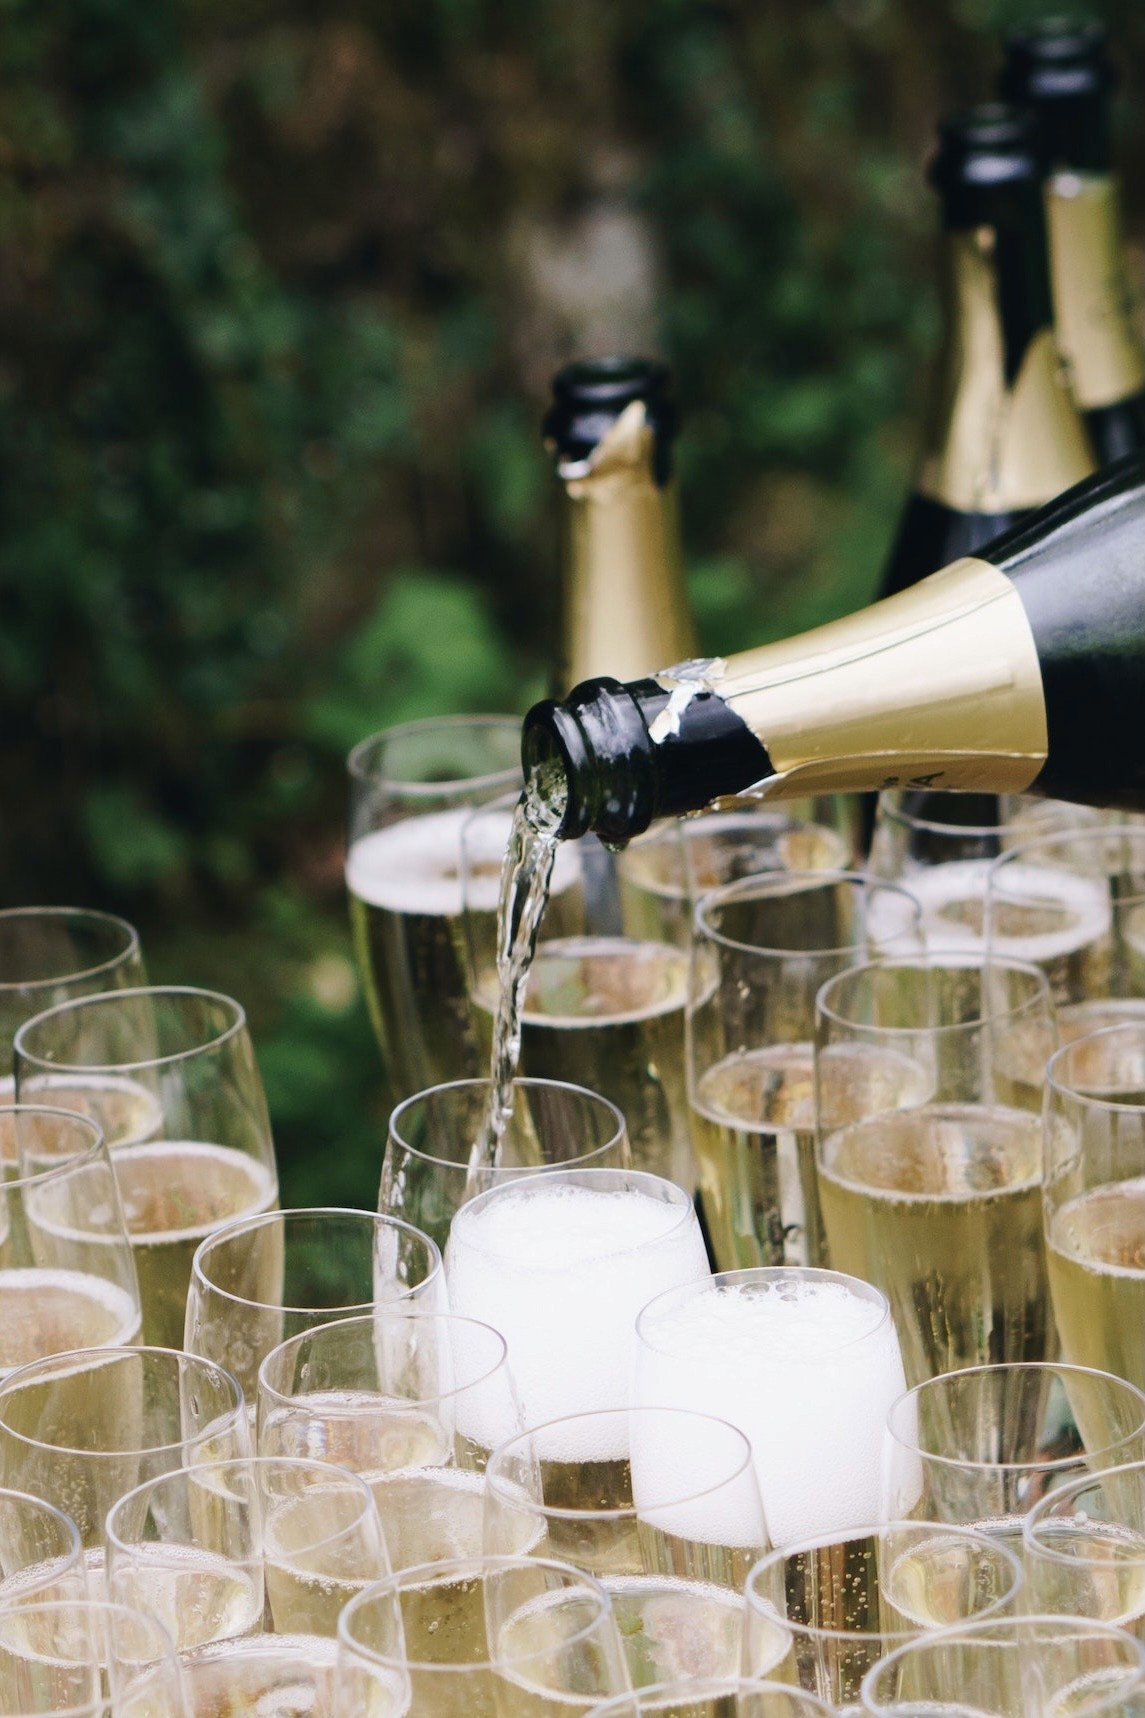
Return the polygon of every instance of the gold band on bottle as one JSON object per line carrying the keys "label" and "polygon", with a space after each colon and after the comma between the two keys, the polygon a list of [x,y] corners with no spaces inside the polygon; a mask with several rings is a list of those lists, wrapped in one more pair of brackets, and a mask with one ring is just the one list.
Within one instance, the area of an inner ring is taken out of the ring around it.
{"label": "gold band on bottle", "polygon": [[986,561],[966,557],[905,591],[870,608],[807,633],[736,656],[717,666],[708,683],[759,737],[777,774],[759,785],[760,794],[783,798],[811,792],[903,787],[1020,792],[1030,786],[1046,762],[1048,739],[1044,695],[1034,639],[1018,592],[1008,577]]}
{"label": "gold band on bottle", "polygon": [[1128,277],[1120,228],[1116,184],[1110,176],[1064,172],[1054,175],[1045,187],[1055,316],[1059,344],[1070,369],[1075,399],[1086,410],[1110,405],[1145,390],[1145,345],[1140,326],[1140,307]]}

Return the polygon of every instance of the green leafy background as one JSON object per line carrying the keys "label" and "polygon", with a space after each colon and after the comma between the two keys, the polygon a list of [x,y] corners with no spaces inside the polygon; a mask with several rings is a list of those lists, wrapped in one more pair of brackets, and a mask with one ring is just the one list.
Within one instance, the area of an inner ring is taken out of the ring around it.
{"label": "green leafy background", "polygon": [[[60,900],[114,907],[139,924],[153,977],[218,985],[247,1004],[291,1201],[373,1202],[386,1122],[383,1074],[352,975],[341,878],[345,750],[372,729],[435,711],[521,709],[545,687],[555,609],[555,494],[536,431],[550,371],[577,351],[639,344],[672,360],[687,421],[679,459],[692,596],[709,651],[782,634],[855,606],[871,594],[905,486],[937,319],[932,277],[934,210],[921,173],[938,113],[989,93],[1001,29],[1037,8],[1004,0],[324,0],[0,0],[0,902]],[[1143,225],[1141,0],[1108,0],[1122,69],[1116,124],[1132,233]]]}

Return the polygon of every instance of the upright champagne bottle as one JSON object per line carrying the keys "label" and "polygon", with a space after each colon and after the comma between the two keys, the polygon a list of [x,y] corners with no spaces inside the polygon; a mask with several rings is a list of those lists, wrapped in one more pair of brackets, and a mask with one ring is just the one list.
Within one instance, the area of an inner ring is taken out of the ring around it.
{"label": "upright champagne bottle", "polygon": [[637,677],[663,664],[681,661],[695,653],[695,636],[683,579],[672,452],[677,422],[666,365],[627,356],[575,362],[558,372],[553,383],[554,400],[544,422],[544,435],[564,487],[564,604],[558,690],[566,690],[588,674],[606,672],[623,680]]}
{"label": "upright champagne bottle", "polygon": [[999,792],[1035,791],[1082,802],[1145,810],[1145,456],[1135,455],[1079,485],[991,544],[867,610],[800,636],[722,660],[694,662],[626,685],[605,678],[586,681],[563,701],[537,704],[525,720],[523,750],[537,820],[571,836],[592,828],[611,841],[625,841],[660,816],[683,814],[729,794],[784,798],[816,791],[904,788]]}
{"label": "upright champagne bottle", "polygon": [[1119,189],[1110,156],[1108,103],[1114,79],[1106,54],[1107,34],[1103,25],[1092,21],[1049,19],[1011,32],[998,87],[1008,100],[1025,103],[1038,115],[1047,172],[1045,188],[1057,342],[1067,362],[1074,396],[1086,419],[1099,462],[1104,465],[1145,446],[1145,346],[1138,295],[1132,290],[1123,243]]}
{"label": "upright champagne bottle", "polygon": [[1095,469],[1092,448],[1071,397],[1054,339],[1036,121],[1030,113],[996,103],[972,109],[943,122],[930,177],[941,201],[944,332],[918,474],[884,574],[882,594],[892,595],[985,543]]}

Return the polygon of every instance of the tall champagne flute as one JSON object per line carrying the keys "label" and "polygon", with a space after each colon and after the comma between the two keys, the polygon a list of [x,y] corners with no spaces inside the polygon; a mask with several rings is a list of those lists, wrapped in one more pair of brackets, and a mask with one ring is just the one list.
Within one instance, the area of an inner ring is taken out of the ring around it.
{"label": "tall champagne flute", "polygon": [[[689,982],[688,940],[653,940],[632,935],[622,921],[617,861],[595,836],[561,843],[554,862],[549,893],[527,981],[521,1024],[520,1068],[526,1075],[564,1081],[602,1093],[625,1116],[634,1166],[691,1187],[694,1181],[684,1069],[684,1024]],[[497,962],[496,894],[485,871],[485,856],[497,845],[497,831],[506,850],[513,803],[501,800],[474,812],[464,826],[465,926],[471,961],[471,992],[488,1054],[502,989]]]}
{"label": "tall champagne flute", "polygon": [[257,1399],[258,1366],[269,1351],[288,1337],[334,1319],[368,1313],[380,1302],[407,1300],[435,1311],[445,1306],[441,1253],[429,1237],[397,1218],[351,1209],[310,1208],[268,1213],[227,1225],[202,1242],[193,1259],[185,1329],[185,1349],[227,1367],[237,1378],[252,1409]]}
{"label": "tall champagne flute", "polygon": [[[521,785],[520,722],[508,716],[453,716],[402,724],[364,739],[349,755],[349,840],[346,871],[356,958],[395,1102],[435,1084],[485,1073],[471,1015],[462,935],[461,828],[471,808]],[[504,838],[482,865],[495,899]]]}
{"label": "tall champagne flute", "polygon": [[556,1171],[497,1186],[461,1207],[454,1220],[445,1258],[450,1309],[490,1324],[507,1338],[509,1362],[528,1422],[537,1423],[587,1409],[627,1405],[636,1315],[650,1292],[710,1276],[702,1239],[690,1196],[672,1182],[638,1171],[585,1169]]}
{"label": "tall champagne flute", "polygon": [[[725,1421],[679,1408],[640,1407],[574,1415],[533,1427],[495,1450],[486,1471],[485,1548],[491,1554],[522,1550],[567,1561],[600,1579],[613,1602],[634,1687],[687,1675],[717,1676],[737,1673],[740,1660],[743,1582],[747,1571],[768,1540],[748,1439]],[[788,1637],[778,1628],[772,1642],[772,1666],[788,1652]]]}
{"label": "tall champagne flute", "polygon": [[728,1274],[663,1293],[644,1306],[637,1321],[633,1401],[640,1404],[702,1405],[738,1427],[749,1438],[771,1539],[777,1547],[817,1534],[844,1530],[877,1518],[882,1434],[887,1411],[904,1387],[902,1357],[886,1297],[866,1283],[815,1268],[771,1267]]}
{"label": "tall champagne flute", "polygon": [[632,1163],[624,1117],[614,1104],[596,1093],[556,1081],[520,1078],[514,1082],[514,1104],[501,1139],[498,1165],[483,1168],[476,1188],[468,1165],[475,1140],[479,1138],[487,1116],[491,1082],[485,1079],[454,1082],[419,1093],[397,1106],[391,1114],[379,1191],[379,1212],[406,1218],[444,1248],[455,1211],[477,1191],[550,1168],[628,1168]]}
{"label": "tall champagne flute", "polygon": [[264,1211],[277,1202],[277,1173],[266,1103],[242,1007],[228,996],[186,987],[154,987],[106,994],[66,1003],[22,1025],[15,1046],[17,1088],[20,1097],[86,1110],[100,1122],[111,1150],[139,1275],[146,1341],[158,1346],[180,1347],[192,1255],[201,1240],[219,1226],[245,1214]]}
{"label": "tall champagne flute", "polygon": [[1021,1560],[1011,1550],[966,1528],[928,1523],[886,1522],[789,1546],[765,1555],[750,1572],[746,1587],[743,1663],[747,1674],[772,1674],[772,1644],[777,1626],[782,1626],[790,1639],[789,1667],[798,1686],[844,1709],[857,1701],[862,1680],[874,1662],[922,1632],[1009,1613],[1019,1600],[1024,1582]]}
{"label": "tall champagne flute", "polygon": [[131,1607],[78,1597],[0,1604],[0,1709],[7,1718],[34,1718],[54,1713],[60,1718],[187,1718],[183,1685],[171,1638],[155,1619]]}
{"label": "tall champagne flute", "polygon": [[175,1351],[132,1347],[100,1349],[99,1355],[64,1353],[27,1365],[0,1381],[0,1476],[5,1484],[47,1499],[76,1521],[95,1597],[103,1564],[105,1517],[116,1500],[142,1482],[190,1462],[250,1455],[248,1420],[237,1381],[216,1365]]}
{"label": "tall champagne flute", "polygon": [[1049,1062],[1045,1094],[1043,1200],[1050,1287],[1063,1350],[1068,1360],[1114,1372],[1145,1389],[1145,1019],[1104,1029],[1066,1045]]}
{"label": "tall champagne flute", "polygon": [[[832,1261],[839,1268],[877,1284],[891,1300],[910,1383],[973,1363],[1041,1360],[1054,1352],[1040,1209],[1041,1152],[1040,1110],[1045,1063],[1057,1040],[1046,980],[1038,968],[1006,960],[974,961],[936,955],[923,962],[889,962],[859,966],[825,983],[817,1000],[816,1067],[819,1125],[817,1160],[820,1198]],[[854,1077],[874,1058],[917,1070],[910,1102],[903,1101],[901,1084],[889,1103],[883,1082]]]}
{"label": "tall champagne flute", "polygon": [[422,1312],[398,1305],[303,1332],[271,1351],[259,1370],[259,1452],[264,1455],[318,1455],[364,1476],[376,1499],[394,1568],[481,1554],[485,1467],[493,1447],[522,1429],[523,1421],[507,1364],[505,1340],[488,1326],[454,1315]]}
{"label": "tall champagne flute", "polygon": [[1029,1608],[1033,1611],[1086,1617],[1123,1627],[1145,1641],[1145,1460],[1085,1475],[1055,1489],[1035,1504],[1023,1521],[1023,1548],[1027,1570]]}
{"label": "tall champagne flute", "polygon": [[[816,993],[823,981],[876,951],[920,952],[918,906],[901,890],[840,871],[771,872],[711,892],[700,899],[695,914],[692,990],[688,1022],[688,1072],[693,1131],[704,1209],[717,1265],[724,1270],[771,1265],[827,1265],[828,1260],[819,1207],[814,1158],[815,1110],[813,1056]],[[901,1063],[892,1060],[878,1070],[884,1105],[915,1101],[909,1079],[900,1092]]]}
{"label": "tall champagne flute", "polygon": [[683,1680],[644,1688],[617,1697],[594,1708],[587,1718],[690,1718],[830,1718],[835,1710],[816,1698],[781,1682],[732,1677],[728,1678]]}
{"label": "tall champagne flute", "polygon": [[915,1387],[892,1406],[887,1418],[884,1450],[882,1509],[888,1515],[966,1524],[1020,1546],[1023,1515],[1043,1496],[1081,1476],[1145,1457],[1145,1395],[1125,1381],[1100,1372],[1056,1363],[987,1366],[943,1375]]}

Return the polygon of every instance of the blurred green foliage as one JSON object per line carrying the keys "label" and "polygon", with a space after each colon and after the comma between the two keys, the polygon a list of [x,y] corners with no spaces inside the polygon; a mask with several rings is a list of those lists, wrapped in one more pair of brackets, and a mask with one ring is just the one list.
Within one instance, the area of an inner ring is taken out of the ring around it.
{"label": "blurred green foliage", "polygon": [[[692,591],[708,649],[787,632],[858,604],[870,594],[904,486],[936,311],[930,281],[932,210],[920,170],[938,112],[988,92],[1003,25],[1039,9],[1015,0],[583,0],[345,0],[318,8],[296,0],[1,0],[0,12],[0,861],[4,904],[56,898],[115,906],[140,923],[153,975],[219,984],[249,1005],[291,1198],[372,1201],[385,1126],[378,1063],[351,978],[341,885],[342,755],[357,737],[393,721],[443,710],[523,708],[545,683],[555,608],[554,495],[536,433],[548,372],[585,342],[654,344],[675,364],[687,428],[679,456]],[[1140,69],[1145,33],[1140,0],[1107,0],[1123,64]],[[1141,158],[1141,90],[1122,90],[1122,154]],[[1145,180],[1128,175],[1135,231]]]}

